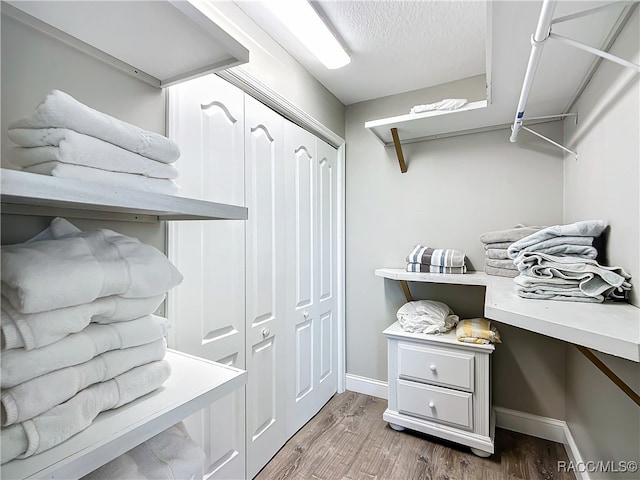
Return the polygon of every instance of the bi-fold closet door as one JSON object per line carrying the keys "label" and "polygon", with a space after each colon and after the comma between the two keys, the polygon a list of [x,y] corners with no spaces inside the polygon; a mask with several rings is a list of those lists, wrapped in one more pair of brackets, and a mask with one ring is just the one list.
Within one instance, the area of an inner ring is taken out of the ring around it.
{"label": "bi-fold closet door", "polygon": [[171,257],[186,278],[170,300],[170,315],[174,324],[170,339],[174,348],[248,370],[247,388],[228,396],[190,419],[189,426],[205,447],[209,478],[252,478],[291,436],[324,405],[337,389],[336,240],[337,196],[336,150],[244,93],[213,75],[174,87],[170,91],[170,134],[181,146],[180,182],[186,195],[245,205],[250,209],[248,222],[217,222],[211,231],[205,222],[179,223],[171,227],[170,246]]}

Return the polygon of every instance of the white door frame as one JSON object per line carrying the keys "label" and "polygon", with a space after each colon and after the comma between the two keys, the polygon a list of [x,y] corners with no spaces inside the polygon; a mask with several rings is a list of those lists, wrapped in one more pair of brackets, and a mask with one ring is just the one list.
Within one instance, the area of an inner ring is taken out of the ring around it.
{"label": "white door frame", "polygon": [[220,77],[237,87],[289,120],[299,125],[331,145],[338,149],[338,210],[337,215],[338,233],[337,266],[338,270],[337,301],[338,325],[338,393],[343,392],[345,388],[346,365],[345,338],[345,159],[345,140],[336,134],[275,91],[248,73],[240,67],[215,73]]}

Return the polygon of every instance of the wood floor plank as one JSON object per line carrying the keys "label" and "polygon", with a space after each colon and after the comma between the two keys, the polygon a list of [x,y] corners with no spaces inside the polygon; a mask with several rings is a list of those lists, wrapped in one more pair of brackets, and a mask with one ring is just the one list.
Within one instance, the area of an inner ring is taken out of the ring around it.
{"label": "wood floor plank", "polygon": [[467,447],[408,430],[401,432],[391,429],[381,417],[388,404],[385,400],[351,392],[336,395],[314,418],[295,434],[255,478],[259,480],[522,480],[575,480],[572,473],[557,471],[558,460],[569,461],[563,445],[506,430],[496,429],[496,453],[488,458],[474,456]]}

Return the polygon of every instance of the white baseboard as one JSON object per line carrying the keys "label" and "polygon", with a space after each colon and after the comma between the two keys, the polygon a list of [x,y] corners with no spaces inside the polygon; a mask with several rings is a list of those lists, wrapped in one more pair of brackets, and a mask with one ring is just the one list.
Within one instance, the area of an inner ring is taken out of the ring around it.
{"label": "white baseboard", "polygon": [[377,380],[346,373],[346,390],[377,397],[377,398],[388,399],[388,386],[387,382]]}
{"label": "white baseboard", "polygon": [[[494,407],[497,427],[556,442],[561,443],[565,446],[570,462],[574,465],[582,464],[582,457],[568,426],[565,421],[559,420],[500,407]],[[386,382],[346,373],[346,390],[385,399],[388,399],[388,386]],[[576,471],[579,480],[590,480],[589,473]]]}

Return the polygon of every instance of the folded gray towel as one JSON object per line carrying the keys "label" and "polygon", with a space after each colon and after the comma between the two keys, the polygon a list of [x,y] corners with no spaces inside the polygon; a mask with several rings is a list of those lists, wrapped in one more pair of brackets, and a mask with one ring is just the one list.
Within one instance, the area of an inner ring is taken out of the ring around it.
{"label": "folded gray towel", "polygon": [[486,249],[485,253],[486,257],[487,258],[491,259],[502,260],[509,259],[506,248],[499,249],[497,248],[492,248],[490,249]]}
{"label": "folded gray towel", "polygon": [[517,271],[517,268],[511,259],[502,260],[486,258],[485,261],[486,265],[491,267],[498,268],[513,270]]}
{"label": "folded gray towel", "polygon": [[508,241],[504,242],[496,242],[488,243],[484,244],[484,246],[485,250],[492,249],[508,249],[508,247],[514,242]]}
{"label": "folded gray towel", "polygon": [[500,242],[514,242],[530,235],[545,227],[533,226],[516,226],[516,227],[503,230],[488,232],[480,235],[480,241],[486,244]]}
{"label": "folded gray towel", "polygon": [[513,270],[501,268],[493,267],[486,265],[485,266],[484,270],[487,275],[513,278],[518,276],[519,272],[517,270]]}
{"label": "folded gray towel", "polygon": [[[557,225],[549,227],[534,233],[515,242],[508,248],[509,257],[514,258],[526,248],[542,242],[560,237],[597,237],[605,230],[606,224],[601,220],[589,220],[566,225]],[[565,241],[566,244],[571,244],[573,241]],[[562,243],[561,241],[555,245]]]}

